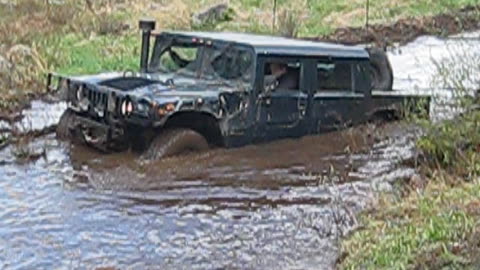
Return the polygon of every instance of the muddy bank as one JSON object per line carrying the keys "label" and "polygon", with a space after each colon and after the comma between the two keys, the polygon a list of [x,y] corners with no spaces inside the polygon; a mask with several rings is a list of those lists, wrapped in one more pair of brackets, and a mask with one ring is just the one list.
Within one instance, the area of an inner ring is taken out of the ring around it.
{"label": "muddy bank", "polygon": [[403,45],[412,41],[421,36],[426,35],[447,36],[470,31],[476,30],[480,28],[480,5],[468,6],[460,10],[449,13],[426,17],[401,19],[392,24],[380,24],[370,25],[367,30],[363,27],[355,27],[339,28],[329,35],[310,39],[312,40],[334,42],[356,45],[357,44],[368,44],[372,43],[382,47],[398,44]]}

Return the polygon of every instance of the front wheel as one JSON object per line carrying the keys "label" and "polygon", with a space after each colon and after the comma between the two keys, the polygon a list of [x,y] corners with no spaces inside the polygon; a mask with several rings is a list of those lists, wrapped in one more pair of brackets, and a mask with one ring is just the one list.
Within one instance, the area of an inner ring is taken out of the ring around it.
{"label": "front wheel", "polygon": [[148,160],[158,160],[162,158],[177,155],[183,154],[189,152],[195,152],[207,150],[209,146],[207,141],[202,135],[197,132],[190,129],[176,128],[174,129],[169,129],[161,132],[158,136],[154,138],[146,152],[143,155],[144,158]]}

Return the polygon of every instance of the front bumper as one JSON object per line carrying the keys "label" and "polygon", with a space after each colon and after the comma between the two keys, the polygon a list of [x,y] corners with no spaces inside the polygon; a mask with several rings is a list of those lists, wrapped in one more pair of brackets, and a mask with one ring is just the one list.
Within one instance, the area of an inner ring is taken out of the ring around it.
{"label": "front bumper", "polygon": [[[121,112],[121,105],[125,100],[135,101],[135,97],[128,95],[128,92],[113,88],[97,84],[81,81],[56,74],[50,73],[47,78],[47,91],[57,93],[60,98],[67,101],[68,107],[79,115],[103,125],[118,126],[134,125],[144,127],[159,126],[162,119],[155,116],[156,108],[152,105],[151,111],[147,111],[143,113],[135,112],[129,115],[123,115]],[[77,92],[80,88],[82,93],[80,101]]]}
{"label": "front bumper", "polygon": [[126,129],[109,126],[82,116],[75,115],[74,120],[69,125],[69,130],[73,138],[93,147],[103,151],[118,150],[125,149],[129,147],[128,139]]}

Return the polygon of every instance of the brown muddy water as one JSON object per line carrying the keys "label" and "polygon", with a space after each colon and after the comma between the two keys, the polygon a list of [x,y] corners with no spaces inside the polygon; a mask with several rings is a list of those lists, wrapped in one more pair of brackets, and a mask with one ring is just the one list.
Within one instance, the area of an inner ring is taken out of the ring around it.
{"label": "brown muddy water", "polygon": [[[0,269],[94,269],[98,267],[112,267],[120,269],[333,269],[338,255],[339,239],[357,227],[356,214],[375,203],[375,192],[379,190],[392,191],[392,183],[416,173],[406,164],[415,156],[414,141],[419,129],[405,124],[394,123],[381,126],[364,126],[333,133],[234,149],[214,149],[207,152],[172,158],[153,163],[143,163],[132,153],[105,155],[57,141],[52,134],[35,139],[31,147],[45,149],[46,155],[35,161],[20,163],[14,157],[15,146],[10,146],[0,151]],[[431,78],[434,74],[429,65],[432,57],[445,57],[451,44],[461,39],[443,40],[431,37],[423,37],[391,53],[392,62],[397,80],[395,86],[400,91],[431,91]],[[36,101],[18,126],[27,129],[40,129],[55,124],[65,106],[60,103],[48,104]],[[438,118],[448,110],[436,105],[433,116]],[[478,45],[478,40],[462,40],[462,44]]]}

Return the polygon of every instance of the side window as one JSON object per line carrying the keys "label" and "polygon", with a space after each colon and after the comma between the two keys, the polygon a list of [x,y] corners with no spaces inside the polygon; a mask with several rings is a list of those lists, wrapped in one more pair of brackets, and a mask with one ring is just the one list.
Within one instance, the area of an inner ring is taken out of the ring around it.
{"label": "side window", "polygon": [[354,89],[352,66],[351,62],[339,61],[321,61],[317,63],[318,91],[353,91]]}
{"label": "side window", "polygon": [[301,65],[299,61],[276,61],[273,60],[265,62],[264,71],[264,88],[267,90],[298,90],[300,89],[300,81]]}
{"label": "side window", "polygon": [[361,61],[363,62],[359,62],[354,65],[354,73],[355,87],[355,91],[361,93],[367,93],[372,87],[372,85],[370,75],[368,69],[369,71],[369,63],[366,61]]}

